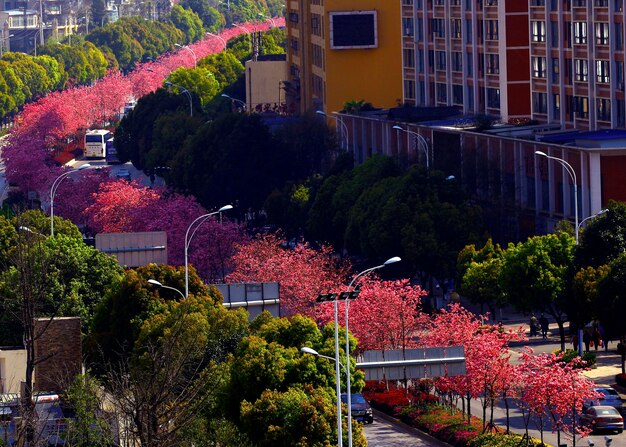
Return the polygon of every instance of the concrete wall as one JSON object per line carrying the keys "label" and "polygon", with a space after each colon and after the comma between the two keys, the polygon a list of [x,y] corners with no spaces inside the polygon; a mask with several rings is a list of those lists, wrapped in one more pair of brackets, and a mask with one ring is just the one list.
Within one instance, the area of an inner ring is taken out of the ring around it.
{"label": "concrete wall", "polygon": [[284,92],[281,91],[282,83],[286,78],[286,63],[284,60],[276,61],[269,60],[265,61],[261,60],[255,61],[250,60],[245,63],[246,91],[246,102],[248,110],[253,111],[260,107],[262,112],[266,105],[272,107],[285,102]]}
{"label": "concrete wall", "polygon": [[0,394],[17,394],[20,390],[20,382],[24,380],[26,369],[26,353],[25,349],[17,348],[0,348]]}

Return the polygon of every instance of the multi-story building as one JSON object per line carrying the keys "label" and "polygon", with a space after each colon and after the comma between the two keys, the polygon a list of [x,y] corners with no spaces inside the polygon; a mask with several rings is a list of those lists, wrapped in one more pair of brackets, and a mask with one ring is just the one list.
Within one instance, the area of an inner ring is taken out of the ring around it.
{"label": "multi-story building", "polygon": [[328,113],[342,109],[344,103],[352,100],[369,102],[378,107],[391,107],[402,101],[401,53],[399,49],[399,31],[401,24],[400,0],[287,0],[286,5],[286,16],[288,47],[287,66],[289,71],[285,90],[291,111],[302,113],[309,110],[320,110]]}
{"label": "multi-story building", "polygon": [[615,127],[625,127],[624,84],[624,49],[626,13],[623,0],[530,0],[532,106],[533,117],[541,121],[560,123],[562,127],[594,130]]}
{"label": "multi-story building", "polygon": [[456,106],[466,113],[500,116],[505,122],[530,118],[529,39],[528,0],[402,0],[403,99],[405,103],[421,106]]}

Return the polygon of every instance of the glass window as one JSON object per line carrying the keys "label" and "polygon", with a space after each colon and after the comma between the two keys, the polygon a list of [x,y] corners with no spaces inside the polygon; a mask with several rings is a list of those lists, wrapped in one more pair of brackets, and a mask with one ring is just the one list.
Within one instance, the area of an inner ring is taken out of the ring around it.
{"label": "glass window", "polygon": [[532,57],[532,65],[533,77],[538,78],[546,78],[546,57]]}
{"label": "glass window", "polygon": [[588,81],[588,61],[585,59],[575,59],[575,80],[581,82]]}
{"label": "glass window", "polygon": [[599,83],[609,83],[610,77],[610,62],[603,60],[596,60],[596,81]]}
{"label": "glass window", "polygon": [[546,42],[546,27],[544,21],[531,21],[532,42]]}
{"label": "glass window", "polygon": [[574,25],[574,44],[587,44],[587,22],[574,22],[573,27]]}

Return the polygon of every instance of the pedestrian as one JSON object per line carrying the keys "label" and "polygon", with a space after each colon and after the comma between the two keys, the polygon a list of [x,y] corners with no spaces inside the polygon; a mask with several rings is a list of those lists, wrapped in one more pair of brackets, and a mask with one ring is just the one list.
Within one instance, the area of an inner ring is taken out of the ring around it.
{"label": "pedestrian", "polygon": [[601,343],[601,335],[599,329],[596,327],[594,327],[593,329],[592,340],[593,338],[594,347],[597,352],[598,348],[598,347]]}
{"label": "pedestrian", "polygon": [[531,314],[529,325],[530,327],[530,337],[536,336],[537,334],[537,328],[538,322],[536,317],[533,312],[533,314]]}
{"label": "pedestrian", "polygon": [[572,338],[573,349],[577,352],[579,348],[579,342],[578,335],[575,333]]}
{"label": "pedestrian", "polygon": [[549,328],[549,322],[547,318],[545,317],[543,313],[542,313],[539,320],[541,328],[541,332],[543,340],[547,339],[547,335]]}
{"label": "pedestrian", "polygon": [[598,329],[600,332],[602,342],[605,351],[608,351],[608,344],[610,340],[606,332],[600,324],[598,322]]}
{"label": "pedestrian", "polygon": [[583,336],[583,340],[585,347],[585,352],[589,352],[590,344],[592,340],[591,334],[585,328]]}

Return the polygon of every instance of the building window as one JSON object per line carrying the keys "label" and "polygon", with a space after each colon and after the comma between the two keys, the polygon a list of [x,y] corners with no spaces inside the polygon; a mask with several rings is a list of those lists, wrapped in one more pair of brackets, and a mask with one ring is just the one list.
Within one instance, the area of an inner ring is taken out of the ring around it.
{"label": "building window", "polygon": [[323,69],[324,69],[324,63],[323,48],[320,46],[316,44],[312,44],[311,49],[312,47],[312,64],[317,67]]}
{"label": "building window", "polygon": [[554,119],[560,119],[560,108],[561,110],[560,101],[560,95],[558,94],[554,94],[553,97],[553,108],[552,106],[553,111],[553,115]]}
{"label": "building window", "polygon": [[596,45],[609,45],[609,23],[595,23],[596,41]]}
{"label": "building window", "polygon": [[598,98],[596,102],[597,102],[597,121],[605,121],[610,122],[611,120],[610,99],[606,98]]}
{"label": "building window", "polygon": [[575,59],[575,80],[579,82],[584,82],[588,80],[588,61],[585,59]]}
{"label": "building window", "polygon": [[472,27],[472,22],[470,19],[466,19],[465,21],[466,27],[465,25],[466,31],[466,39],[467,43],[472,43],[473,36]]}
{"label": "building window", "polygon": [[453,105],[463,105],[463,92],[464,86],[462,85],[453,85],[452,88],[453,97],[452,98]]}
{"label": "building window", "polygon": [[404,34],[404,36],[413,36],[414,34],[414,23],[412,18],[403,17],[402,19]]}
{"label": "building window", "polygon": [[574,44],[587,44],[587,22],[574,22],[573,27],[574,25]]}
{"label": "building window", "polygon": [[314,96],[320,99],[324,100],[324,82],[322,78],[316,75],[312,75],[313,93]]}
{"label": "building window", "polygon": [[488,40],[498,40],[498,21],[496,20],[487,20],[486,23],[486,34],[485,39]]}
{"label": "building window", "polygon": [[558,22],[552,21],[550,23],[551,43],[551,47],[554,48],[558,48],[559,46],[559,31]]}
{"label": "building window", "polygon": [[436,51],[436,69],[439,70],[446,70],[446,52],[444,51]]}
{"label": "building window", "polygon": [[472,57],[472,53],[470,52],[471,53],[466,53],[467,61],[467,65],[466,63],[467,68],[466,72],[468,77],[474,76],[473,75],[473,68]]}
{"label": "building window", "polygon": [[542,114],[547,114],[548,109],[547,108],[547,93],[541,92],[532,92],[532,101],[533,113]]}
{"label": "building window", "polygon": [[559,59],[557,58],[553,58],[552,61],[552,82],[555,83],[559,83],[560,81],[560,68]]}
{"label": "building window", "polygon": [[546,27],[544,21],[531,21],[532,37],[532,42],[545,42],[546,38]]}
{"label": "building window", "polygon": [[447,85],[445,84],[440,83],[436,84],[436,89],[437,101],[443,103],[447,103]]}
{"label": "building window", "polygon": [[414,68],[415,66],[415,62],[414,53],[413,49],[409,48],[405,48],[404,50],[403,48],[403,55],[404,67],[410,68]]}
{"label": "building window", "polygon": [[431,23],[432,33],[435,37],[444,38],[445,36],[445,24],[443,19],[432,18]]}
{"label": "building window", "polygon": [[311,14],[311,30],[312,34],[317,36],[322,37],[322,23],[321,16],[318,14],[313,14],[315,13]]}
{"label": "building window", "polygon": [[614,24],[615,34],[615,47],[618,51],[623,49],[623,24],[618,22]]}
{"label": "building window", "polygon": [[531,0],[531,6],[541,6],[541,7],[545,6],[545,0]]}
{"label": "building window", "polygon": [[299,43],[297,38],[293,37],[290,40],[290,46],[294,55],[298,55],[299,53]]}
{"label": "building window", "polygon": [[451,70],[457,72],[462,72],[463,67],[462,60],[462,53],[460,52],[452,52],[451,55]]}
{"label": "building window", "polygon": [[610,77],[610,61],[598,60],[596,62],[596,81],[599,83],[609,83]]}
{"label": "building window", "polygon": [[500,89],[488,88],[487,91],[487,105],[489,108],[498,109],[500,108]]}
{"label": "building window", "polygon": [[452,19],[451,22],[452,36],[450,37],[460,39],[462,36],[462,30],[461,19]]}
{"label": "building window", "polygon": [[609,0],[594,0],[594,5],[598,7],[608,7],[608,4]]}
{"label": "building window", "polygon": [[413,80],[404,80],[405,99],[415,99],[415,84]]}
{"label": "building window", "polygon": [[497,54],[488,54],[486,55],[487,59],[487,74],[499,74],[499,55]]}
{"label": "building window", "polygon": [[546,68],[546,57],[532,57],[532,70],[534,78],[545,78],[547,69]]}
{"label": "building window", "polygon": [[577,117],[582,118],[588,118],[589,114],[588,103],[588,97],[583,97],[575,96],[574,99],[574,104],[575,110]]}

